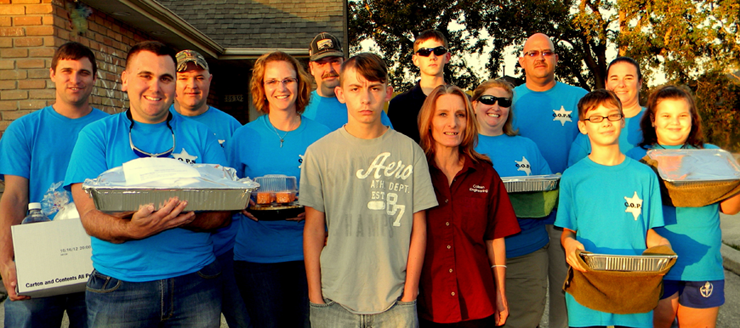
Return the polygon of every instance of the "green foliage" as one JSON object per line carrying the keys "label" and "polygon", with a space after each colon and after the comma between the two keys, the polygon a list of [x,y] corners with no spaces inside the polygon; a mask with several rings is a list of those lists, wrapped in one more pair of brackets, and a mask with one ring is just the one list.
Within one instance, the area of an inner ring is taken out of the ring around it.
{"label": "green foliage", "polygon": [[707,143],[712,143],[724,149],[736,152],[740,152],[740,112],[740,80],[718,71],[711,71],[703,75],[693,82],[689,84],[696,96],[696,104],[702,120],[702,127]]}

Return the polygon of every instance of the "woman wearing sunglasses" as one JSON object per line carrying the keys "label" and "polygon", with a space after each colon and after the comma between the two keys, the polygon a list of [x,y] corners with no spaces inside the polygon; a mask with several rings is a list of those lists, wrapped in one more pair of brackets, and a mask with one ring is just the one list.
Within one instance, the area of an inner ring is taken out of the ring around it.
{"label": "woman wearing sunglasses", "polygon": [[419,307],[420,327],[491,327],[504,324],[508,316],[507,303],[504,284],[506,264],[504,238],[519,231],[513,210],[504,186],[488,158],[474,151],[477,135],[477,129],[472,108],[467,96],[460,88],[443,84],[433,90],[423,104],[418,120],[422,148],[426,154],[437,199],[440,205],[427,211],[427,245],[420,283]]}
{"label": "woman wearing sunglasses", "polygon": [[[518,135],[512,128],[513,115],[511,109],[513,94],[513,86],[504,80],[489,80],[476,88],[473,93],[472,100],[478,124],[479,142],[475,150],[490,157],[496,170],[500,176],[522,176],[550,174],[551,170],[534,141]],[[517,218],[521,232],[505,238],[507,265],[506,286],[509,309],[509,319],[506,327],[537,327],[544,311],[548,276],[548,255],[547,250],[549,239],[543,220]]]}
{"label": "woman wearing sunglasses", "polygon": [[[299,181],[303,154],[309,145],[330,132],[328,128],[301,115],[309,101],[310,79],[298,61],[288,54],[281,52],[271,52],[256,59],[251,82],[251,90],[255,108],[267,114],[236,130],[226,148],[227,158],[231,166],[235,168],[239,177],[260,177],[270,174],[281,174],[295,177]],[[234,268],[238,286],[255,327],[302,327],[308,323],[308,304],[306,275],[303,260],[303,242],[304,212],[295,217],[280,217],[276,220],[260,220],[256,210],[234,216],[234,224],[239,224],[234,250],[235,256]]]}
{"label": "woman wearing sunglasses", "polygon": [[[665,227],[654,228],[657,233],[669,240],[678,258],[671,270],[664,276],[663,295],[654,311],[654,327],[670,327],[677,317],[680,327],[715,327],[719,308],[724,302],[724,271],[720,252],[721,242],[721,234],[719,212],[732,215],[740,212],[740,193],[724,201],[702,207],[681,207],[663,206]],[[659,87],[650,94],[647,105],[647,112],[640,121],[644,139],[626,155],[638,160],[644,157],[648,149],[718,149],[715,145],[705,144],[701,126],[701,119],[698,113],[693,99],[689,93],[675,86],[668,85]]]}

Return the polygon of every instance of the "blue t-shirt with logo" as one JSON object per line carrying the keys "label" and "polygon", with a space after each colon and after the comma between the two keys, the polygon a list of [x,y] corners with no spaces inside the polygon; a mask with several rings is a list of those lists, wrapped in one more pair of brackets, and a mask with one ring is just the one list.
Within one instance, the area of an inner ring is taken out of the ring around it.
{"label": "blue t-shirt with logo", "polygon": [[[612,166],[599,165],[587,157],[565,170],[560,182],[559,206],[557,213],[556,226],[576,231],[576,239],[583,244],[585,250],[593,253],[621,255],[640,255],[646,248],[647,231],[664,225],[659,183],[656,175],[650,168],[628,157],[620,164]],[[652,312],[633,314],[612,314],[590,309],[578,303],[570,294],[566,293],[566,302],[570,326],[576,327],[591,326],[605,326],[652,327]]]}
{"label": "blue t-shirt with logo", "polygon": [[[264,115],[247,124],[236,131],[225,149],[230,166],[235,168],[239,177],[248,177],[252,179],[270,174],[279,174],[296,177],[296,182],[300,181],[300,173],[304,155],[307,147],[330,132],[327,127],[303,116],[299,127],[295,130],[287,132],[275,129],[269,120],[269,115]],[[274,263],[303,260],[303,233],[304,221],[255,221],[243,216],[237,221],[239,225],[234,248],[235,260],[259,263]],[[280,138],[284,140],[281,147]]]}
{"label": "blue t-shirt with logo", "polygon": [[80,118],[72,119],[57,113],[51,105],[37,111],[27,114],[12,122],[4,133],[0,141],[0,178],[4,179],[4,175],[20,176],[29,180],[28,201],[42,203],[42,210],[52,221],[58,210],[66,204],[73,201],[71,193],[63,188],[65,175],[72,151],[80,130],[91,123],[109,115],[97,109],[93,108],[91,112]]}
{"label": "blue t-shirt with logo", "polygon": [[[315,90],[311,92],[310,101],[303,114],[306,117],[328,127],[332,131],[336,130],[348,122],[348,114],[346,104],[340,103],[336,97],[321,97]],[[393,127],[385,111],[381,111],[381,121],[383,125],[393,128]]]}
{"label": "blue t-shirt with logo", "polygon": [[[676,263],[666,275],[664,279],[687,281],[707,281],[724,279],[723,259],[720,251],[722,241],[719,211],[719,203],[699,207],[675,207],[667,205],[663,206],[665,226],[660,228],[656,228],[656,232],[667,239],[678,256]],[[639,160],[646,155],[647,150],[636,147],[626,155]],[[704,144],[705,149],[720,149],[716,145]],[[683,146],[657,146],[667,149],[679,149]]]}
{"label": "blue t-shirt with logo", "polygon": [[[620,131],[619,141],[620,151],[625,154],[640,143],[643,139],[640,124],[642,118],[647,109],[643,107],[639,114],[629,118],[625,118],[625,127]],[[568,160],[568,166],[571,166],[591,153],[591,145],[587,134],[579,134],[571,147]]]}
{"label": "blue t-shirt with logo", "polygon": [[513,127],[518,130],[521,135],[530,139],[537,144],[553,173],[562,173],[567,167],[568,155],[572,144],[579,132],[577,125],[578,119],[577,103],[588,92],[584,89],[557,82],[554,87],[546,91],[540,92],[532,91],[524,84],[515,88],[513,103],[513,110],[514,114]]}
{"label": "blue t-shirt with logo", "polygon": [[[173,228],[141,240],[132,240],[117,244],[91,237],[93,267],[102,273],[124,281],[141,282],[171,278],[195,272],[215,260],[210,232],[195,232],[181,228]],[[138,157],[130,147],[129,134],[131,122],[123,112],[90,124],[81,131],[71,157],[65,180],[66,188],[75,183],[81,183],[88,178],[95,178],[106,170],[119,166]],[[166,151],[173,146],[172,132],[175,136],[175,149],[170,157],[189,163],[206,163],[226,165],[224,153],[215,137],[205,125],[173,115],[170,124],[172,131],[167,127],[166,122],[155,124],[135,123],[130,133],[134,145],[145,152],[158,153]]]}
{"label": "blue t-shirt with logo", "polygon": [[[534,142],[527,138],[519,136],[510,136],[503,134],[498,136],[491,136],[479,135],[479,141],[475,150],[490,157],[494,168],[501,177],[522,176],[551,174],[550,168]],[[505,238],[506,248],[506,257],[511,258],[529,254],[547,245],[549,238],[545,228],[545,219],[535,219],[517,218],[521,232]]]}
{"label": "blue t-shirt with logo", "polygon": [[[179,114],[172,105],[169,111],[174,115],[193,120],[205,124],[215,136],[221,146],[224,147],[226,143],[237,129],[242,126],[234,117],[216,108],[209,106],[208,110],[202,114],[197,116],[187,116]],[[234,215],[232,219],[232,223],[227,227],[219,229],[213,236],[214,250],[217,257],[233,249],[235,234],[236,236],[238,224],[236,222],[240,216]]]}

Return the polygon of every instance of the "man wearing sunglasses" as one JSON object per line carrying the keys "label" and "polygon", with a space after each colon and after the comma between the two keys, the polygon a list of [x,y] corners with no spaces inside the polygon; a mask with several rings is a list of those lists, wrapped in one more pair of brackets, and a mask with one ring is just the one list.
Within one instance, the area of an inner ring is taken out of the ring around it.
{"label": "man wearing sunglasses", "polygon": [[[547,35],[538,33],[529,37],[525,43],[522,55],[518,60],[525,73],[526,83],[515,88],[513,103],[514,119],[513,125],[523,136],[531,139],[537,144],[553,173],[561,173],[566,169],[569,150],[579,131],[577,126],[578,118],[577,103],[588,92],[581,88],[555,81],[555,69],[559,58],[553,43]],[[567,266],[562,246],[558,242],[562,234],[562,229],[553,228],[556,210],[544,222],[550,236],[550,244],[548,249],[550,298],[549,319],[550,327],[559,328],[568,327],[564,293],[561,288],[567,272]]]}
{"label": "man wearing sunglasses", "polygon": [[175,97],[175,52],[164,44],[154,41],[145,41],[133,46],[127,56],[125,69],[121,76],[122,90],[128,94],[130,108],[124,112],[92,123],[81,131],[72,154],[65,182],[72,192],[83,225],[91,238],[94,270],[88,280],[86,294],[88,323],[92,326],[108,326],[167,327],[174,326],[217,327],[220,321],[221,307],[221,268],[214,254],[211,232],[230,223],[231,212],[183,212],[188,202],[173,198],[162,204],[142,204],[137,212],[115,213],[104,213],[96,209],[92,199],[80,188],[84,179],[97,177],[100,173],[140,157],[158,157],[175,158],[188,163],[201,163],[226,164],[225,155],[216,138],[204,124],[169,113],[169,109]]}
{"label": "man wearing sunglasses", "polygon": [[[326,126],[332,131],[340,128],[348,122],[347,105],[339,102],[334,90],[339,84],[340,67],[344,61],[344,55],[339,39],[327,32],[322,32],[315,36],[311,42],[309,48],[310,59],[309,64],[309,71],[316,83],[317,89],[311,92],[309,103],[302,115]],[[381,121],[383,125],[393,127],[386,113],[381,111]]]}
{"label": "man wearing sunglasses", "polygon": [[445,84],[444,77],[444,67],[449,62],[451,55],[448,50],[448,43],[445,37],[441,32],[434,30],[426,30],[417,37],[414,43],[414,53],[412,57],[413,63],[420,69],[420,80],[413,88],[393,98],[390,102],[388,109],[388,115],[396,130],[411,138],[418,143],[420,139],[417,120],[418,114],[428,94],[437,86]]}
{"label": "man wearing sunglasses", "polygon": [[59,47],[53,56],[49,72],[51,81],[55,84],[55,104],[23,116],[12,122],[0,140],[0,177],[5,183],[5,189],[0,204],[0,271],[9,299],[4,302],[5,314],[4,327],[60,327],[65,309],[68,315],[70,327],[85,327],[86,319],[85,300],[83,292],[40,298],[33,298],[16,294],[15,288],[17,283],[13,244],[11,237],[11,225],[20,224],[26,214],[29,202],[40,202],[44,213],[53,220],[60,209],[72,199],[70,193],[62,188],[63,180],[73,147],[80,130],[91,123],[109,115],[92,107],[89,101],[96,79],[97,67],[94,54],[90,49],[77,42],[68,42]]}

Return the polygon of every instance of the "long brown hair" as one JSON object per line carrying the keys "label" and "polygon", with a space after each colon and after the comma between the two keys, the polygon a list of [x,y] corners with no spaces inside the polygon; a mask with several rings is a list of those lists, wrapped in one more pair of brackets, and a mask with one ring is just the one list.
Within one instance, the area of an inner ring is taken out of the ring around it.
{"label": "long brown hair", "polygon": [[657,107],[660,102],[667,99],[676,100],[684,99],[689,106],[692,126],[686,141],[684,143],[700,149],[704,147],[704,138],[701,126],[701,118],[698,113],[695,103],[689,92],[677,86],[671,85],[662,85],[649,94],[646,113],[642,117],[640,124],[643,136],[643,140],[638,144],[641,148],[646,149],[658,143],[655,128],[653,126],[656,116]]}
{"label": "long brown hair", "polygon": [[483,161],[492,164],[491,160],[487,156],[474,151],[478,141],[478,132],[477,125],[472,105],[464,91],[458,87],[451,85],[440,85],[433,90],[427,97],[420,111],[417,119],[420,135],[420,144],[426,155],[429,162],[434,161],[435,149],[435,142],[431,132],[433,116],[436,111],[436,102],[439,97],[443,95],[456,95],[463,99],[466,109],[466,128],[462,131],[463,137],[458,149],[461,155],[467,155],[476,163]]}
{"label": "long brown hair", "polygon": [[253,68],[253,72],[250,84],[250,89],[255,107],[259,111],[269,114],[269,103],[266,97],[264,85],[264,78],[266,67],[269,62],[284,61],[292,65],[295,72],[298,86],[295,103],[297,114],[301,114],[310,101],[310,79],[303,67],[295,58],[288,54],[280,51],[276,51],[262,55],[257,59]]}

